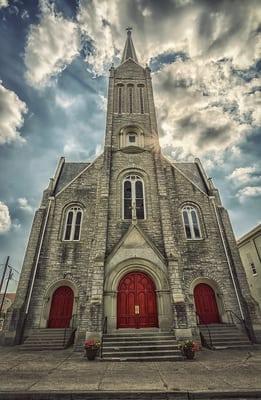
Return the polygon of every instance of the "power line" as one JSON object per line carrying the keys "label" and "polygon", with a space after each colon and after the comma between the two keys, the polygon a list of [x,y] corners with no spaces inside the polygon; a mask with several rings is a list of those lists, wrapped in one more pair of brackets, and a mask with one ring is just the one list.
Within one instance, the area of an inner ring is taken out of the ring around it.
{"label": "power line", "polygon": [[20,272],[13,267],[9,265],[7,266],[10,268],[20,275]]}

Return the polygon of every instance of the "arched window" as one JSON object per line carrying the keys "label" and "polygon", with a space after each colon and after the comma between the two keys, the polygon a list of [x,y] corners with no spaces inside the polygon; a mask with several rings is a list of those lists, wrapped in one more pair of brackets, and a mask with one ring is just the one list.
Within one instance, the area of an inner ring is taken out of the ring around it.
{"label": "arched window", "polygon": [[140,84],[139,86],[138,84],[139,91],[139,95],[140,109],[140,113],[143,114],[144,114],[144,85]]}
{"label": "arched window", "polygon": [[121,129],[119,133],[119,142],[120,148],[122,148],[132,146],[143,148],[144,146],[144,134],[140,127],[134,126],[126,126]]}
{"label": "arched window", "polygon": [[63,238],[66,241],[76,241],[80,240],[80,236],[82,217],[82,209],[78,206],[71,206],[67,211],[65,221],[64,235]]}
{"label": "arched window", "polygon": [[133,113],[133,85],[130,85],[129,83],[128,87],[128,91],[129,101],[128,99],[129,105],[129,113]]}
{"label": "arched window", "polygon": [[139,176],[135,175],[130,175],[124,178],[123,185],[123,219],[145,219],[144,195],[144,185],[142,180]]}
{"label": "arched window", "polygon": [[124,86],[123,84],[119,84],[118,86],[117,84],[118,94],[118,113],[121,114],[123,109],[123,90]]}
{"label": "arched window", "polygon": [[182,210],[183,219],[185,231],[187,239],[199,239],[202,237],[201,234],[198,216],[196,208],[192,206],[184,206]]}

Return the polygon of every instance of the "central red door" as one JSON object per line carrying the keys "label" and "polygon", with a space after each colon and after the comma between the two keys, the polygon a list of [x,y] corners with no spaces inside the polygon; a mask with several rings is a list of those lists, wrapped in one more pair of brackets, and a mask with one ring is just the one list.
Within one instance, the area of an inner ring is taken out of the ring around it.
{"label": "central red door", "polygon": [[117,304],[117,328],[135,328],[154,327],[158,327],[158,323],[155,286],[154,283],[149,276],[141,272],[132,272],[123,277],[118,287]]}
{"label": "central red door", "polygon": [[50,311],[48,324],[48,328],[66,328],[70,326],[70,320],[72,316],[73,302],[74,296],[73,292],[71,288],[67,286],[60,286],[54,293],[52,299],[51,307]]}
{"label": "central red door", "polygon": [[196,310],[199,318],[199,322],[203,324],[219,323],[220,321],[218,309],[214,290],[207,284],[201,283],[196,286],[194,290],[194,294]]}

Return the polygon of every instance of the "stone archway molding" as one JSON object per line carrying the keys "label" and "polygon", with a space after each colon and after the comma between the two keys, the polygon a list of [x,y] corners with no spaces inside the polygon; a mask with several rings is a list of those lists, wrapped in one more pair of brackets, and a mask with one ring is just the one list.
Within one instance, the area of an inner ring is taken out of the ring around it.
{"label": "stone archway molding", "polygon": [[[77,313],[78,306],[79,292],[78,285],[75,280],[72,279],[68,277],[69,278],[64,278],[56,280],[56,281],[49,284],[45,291],[45,293],[43,299],[42,309],[40,321],[40,328],[46,328],[48,323],[49,316],[52,299],[52,297],[54,293],[58,288],[62,286],[66,286],[70,287],[73,291],[74,295],[74,301],[73,305],[72,316],[76,315]],[[72,319],[71,321],[71,325],[73,323]]]}
{"label": "stone archway molding", "polygon": [[166,267],[141,258],[130,258],[119,263],[112,268],[107,267],[104,290],[105,290],[104,305],[104,314],[107,318],[108,327],[108,331],[111,332],[115,331],[117,326],[117,292],[119,283],[124,276],[131,272],[139,271],[147,274],[153,281],[156,288],[159,328],[163,331],[167,331],[171,330],[173,323],[171,316],[171,306],[170,289],[168,283]]}
{"label": "stone archway molding", "polygon": [[203,283],[211,287],[213,290],[215,294],[220,320],[222,322],[227,322],[226,320],[227,316],[225,314],[225,310],[223,300],[223,293],[222,289],[218,283],[218,282],[211,278],[202,276],[203,277],[198,277],[193,280],[190,284],[189,289],[189,293],[193,299],[194,307],[195,311],[196,311],[194,294],[194,290],[197,285]]}

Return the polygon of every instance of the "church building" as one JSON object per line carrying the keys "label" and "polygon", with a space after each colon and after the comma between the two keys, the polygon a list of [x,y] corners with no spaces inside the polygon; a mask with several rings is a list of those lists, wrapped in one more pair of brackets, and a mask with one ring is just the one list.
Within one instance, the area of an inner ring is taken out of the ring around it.
{"label": "church building", "polygon": [[[261,327],[260,309],[250,293],[228,214],[211,179],[207,177],[199,159],[192,162],[174,162],[164,157],[160,147],[150,69],[141,65],[136,55],[129,27],[120,65],[110,68],[105,139],[103,153],[92,162],[70,162],[61,157],[56,171],[43,195],[42,201],[35,215],[26,252],[16,297],[5,323],[2,341],[7,345],[27,343],[36,346],[37,338],[46,338],[46,346],[60,342],[57,337],[69,338],[72,332],[75,349],[81,349],[85,339],[96,337],[103,339],[134,336],[162,339],[170,336],[175,340],[201,337],[207,342],[212,333],[212,348],[218,331],[230,329],[232,340],[226,344],[257,342]],[[217,341],[216,347],[223,343]]]}

